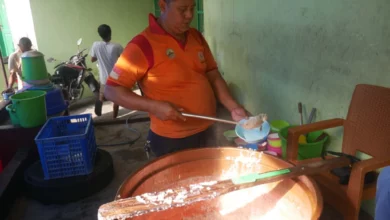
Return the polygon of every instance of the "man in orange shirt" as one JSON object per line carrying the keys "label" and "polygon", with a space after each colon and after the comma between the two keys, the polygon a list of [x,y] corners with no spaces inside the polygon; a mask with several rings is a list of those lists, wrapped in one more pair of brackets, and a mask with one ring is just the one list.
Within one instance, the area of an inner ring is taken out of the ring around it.
{"label": "man in orange shirt", "polygon": [[[226,83],[222,77],[207,43],[200,32],[189,27],[194,15],[195,0],[160,0],[161,15],[159,19],[149,14],[149,26],[141,33],[131,40],[118,60],[108,78],[105,90],[105,97],[117,104],[126,108],[149,112],[151,120],[151,129],[148,136],[152,151],[158,156],[184,149],[204,146],[205,132],[214,123],[209,121],[184,117],[180,112],[185,112],[210,116],[216,116],[216,98],[230,111],[233,120],[238,121],[248,116],[246,110],[235,101],[230,94]],[[144,96],[138,96],[130,90],[137,81]]]}

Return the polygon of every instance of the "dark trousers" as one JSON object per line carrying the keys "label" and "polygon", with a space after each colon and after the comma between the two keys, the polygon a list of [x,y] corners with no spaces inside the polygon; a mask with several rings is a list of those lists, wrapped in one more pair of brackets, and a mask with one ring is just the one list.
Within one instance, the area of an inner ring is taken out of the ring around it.
{"label": "dark trousers", "polygon": [[154,131],[149,130],[148,137],[149,142],[150,140],[150,146],[152,151],[155,155],[157,157],[163,156],[163,155],[167,154],[186,149],[205,147],[207,138],[208,137],[209,129],[204,131],[188,137],[182,138],[169,138],[158,135],[153,132]]}

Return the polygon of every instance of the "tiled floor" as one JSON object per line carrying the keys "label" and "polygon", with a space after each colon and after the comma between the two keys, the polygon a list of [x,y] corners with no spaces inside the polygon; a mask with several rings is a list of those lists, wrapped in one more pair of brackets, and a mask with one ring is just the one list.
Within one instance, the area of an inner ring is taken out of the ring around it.
{"label": "tiled floor", "polygon": [[[97,210],[100,205],[107,202],[112,201],[119,186],[125,178],[138,168],[147,162],[143,149],[145,141],[146,133],[149,127],[149,123],[140,123],[130,125],[142,132],[142,137],[132,146],[109,147],[103,148],[111,153],[114,159],[115,177],[108,187],[96,194],[90,197],[78,202],[66,205],[55,205],[45,206],[35,201],[25,198],[20,198],[19,202],[14,206],[13,213],[13,219],[36,220],[68,220],[73,219],[82,220],[80,219],[89,220],[97,219]],[[125,129],[124,125],[116,125],[112,126],[95,127],[95,131],[98,144],[103,144],[117,142],[126,141],[129,136],[133,137],[132,133]],[[343,219],[335,210],[325,205],[322,218],[320,219],[327,220]],[[112,108],[110,103],[105,103],[102,117],[96,120],[107,119],[112,117]],[[223,145],[224,139],[221,133],[227,128],[223,126],[219,126],[216,130],[216,134],[219,144]],[[88,106],[80,109],[72,110],[70,114],[75,114],[93,112],[93,106]],[[129,114],[129,111],[120,109],[120,117],[136,117],[140,115],[145,115],[145,113],[137,113]],[[367,220],[373,218],[362,212],[360,219]]]}

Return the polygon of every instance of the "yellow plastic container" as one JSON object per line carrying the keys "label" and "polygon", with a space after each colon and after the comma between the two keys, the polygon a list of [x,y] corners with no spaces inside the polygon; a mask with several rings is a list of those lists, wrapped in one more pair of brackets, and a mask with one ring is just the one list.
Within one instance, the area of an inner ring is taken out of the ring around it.
{"label": "yellow plastic container", "polygon": [[282,143],[278,133],[272,133],[274,134],[270,134],[267,139],[269,145],[274,148],[278,148],[282,147]]}

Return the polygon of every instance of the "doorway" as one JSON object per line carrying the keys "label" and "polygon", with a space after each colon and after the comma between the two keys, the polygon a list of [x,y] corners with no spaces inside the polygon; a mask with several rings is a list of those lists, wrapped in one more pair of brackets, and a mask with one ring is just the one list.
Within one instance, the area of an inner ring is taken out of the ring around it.
{"label": "doorway", "polygon": [[12,53],[14,52],[14,48],[12,35],[7,16],[6,8],[5,5],[4,0],[0,0],[0,49],[3,57],[7,57],[8,56]]}

